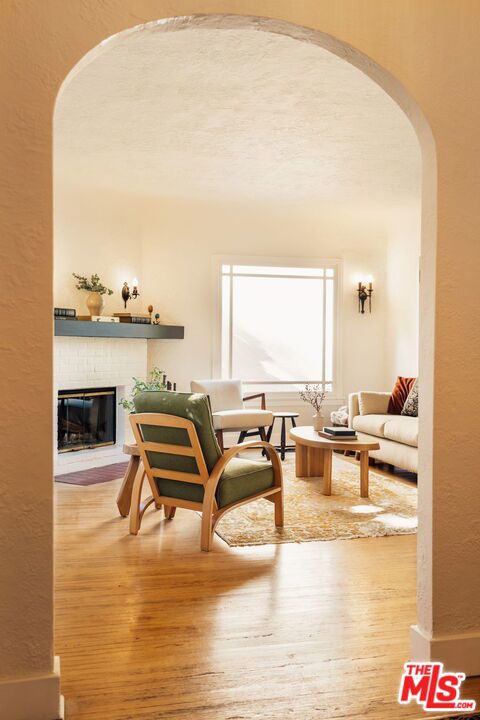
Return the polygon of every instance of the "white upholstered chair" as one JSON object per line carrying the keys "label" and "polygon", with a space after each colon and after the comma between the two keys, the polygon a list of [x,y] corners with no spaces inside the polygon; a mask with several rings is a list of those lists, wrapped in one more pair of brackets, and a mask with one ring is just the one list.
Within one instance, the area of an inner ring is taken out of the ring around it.
{"label": "white upholstered chair", "polygon": [[[190,382],[192,392],[204,393],[208,396],[211,408],[215,433],[222,451],[224,450],[223,432],[239,432],[239,443],[243,442],[245,438],[258,434],[262,440],[266,440],[265,428],[270,427],[273,421],[273,413],[267,410],[265,406],[265,393],[260,393],[243,396],[241,380],[199,380]],[[248,408],[244,406],[244,401],[256,399],[261,398],[261,408]]]}

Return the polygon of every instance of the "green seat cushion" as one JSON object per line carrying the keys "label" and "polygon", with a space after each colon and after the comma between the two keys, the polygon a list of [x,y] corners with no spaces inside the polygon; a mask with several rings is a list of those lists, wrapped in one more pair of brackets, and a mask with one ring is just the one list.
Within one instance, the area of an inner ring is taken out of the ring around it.
{"label": "green seat cushion", "polygon": [[[233,458],[226,467],[217,486],[216,497],[218,507],[221,508],[267,489],[273,485],[274,478],[271,463],[248,460],[237,458]],[[181,482],[167,479],[157,478],[156,480],[159,493],[164,496],[171,497],[202,503],[204,491],[203,485]]]}
{"label": "green seat cushion", "polygon": [[265,490],[271,487],[274,483],[274,475],[272,466],[270,462],[263,462],[240,458],[233,458],[227,465],[218,484],[216,495],[217,503],[220,508],[248,497],[254,494]]}
{"label": "green seat cushion", "polygon": [[[134,398],[136,413],[163,413],[191,420],[195,426],[209,474],[221,455],[214,431],[209,403],[206,395],[198,393],[181,393],[166,391],[144,391]],[[273,483],[273,470],[270,463],[234,458],[228,464],[222,475],[217,487],[216,500],[220,508],[271,487]],[[202,503],[204,490],[201,484],[183,482],[159,477],[156,480],[159,493],[164,496]],[[195,459],[191,457],[164,453],[148,452],[148,457],[152,467],[169,470],[199,474]],[[188,435],[185,429],[143,425],[142,429],[145,440],[162,443],[184,446],[190,446]]]}

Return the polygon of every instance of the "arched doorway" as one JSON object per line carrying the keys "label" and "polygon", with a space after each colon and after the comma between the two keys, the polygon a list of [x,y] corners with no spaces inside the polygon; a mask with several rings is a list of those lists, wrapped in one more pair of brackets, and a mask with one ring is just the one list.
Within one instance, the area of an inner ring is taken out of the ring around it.
{"label": "arched doorway", "polygon": [[[425,241],[423,253],[424,271],[422,277],[422,288],[423,306],[426,312],[425,321],[422,332],[427,347],[433,347],[433,301],[435,249],[434,237],[435,233],[435,208],[434,203],[424,203],[424,237]],[[430,161],[426,167],[425,180],[426,195],[424,199],[435,200],[435,177],[433,155],[433,144],[425,125],[420,120],[417,130],[423,138],[422,143],[425,158]],[[424,526],[430,534],[431,527],[429,522],[430,510],[429,500],[431,485],[431,460],[432,454],[430,437],[426,437],[423,444],[424,452],[424,462],[423,485],[426,494],[425,515],[426,522]],[[421,560],[421,576],[426,578],[430,575],[431,547],[430,537]],[[425,609],[423,626],[427,627],[431,624],[429,614],[429,598],[431,594],[428,579],[420,595],[426,602],[425,606],[421,604]],[[424,418],[432,419],[431,405],[432,401],[432,393],[427,386],[423,410]],[[426,376],[431,377],[430,369],[433,364],[433,358],[431,354],[424,359],[420,372]],[[91,33],[87,42],[87,48],[98,40],[98,33],[104,33],[108,23],[101,28]],[[128,26],[128,20],[125,18],[114,24],[113,30]],[[375,75],[378,71],[378,67],[366,60],[366,64]],[[401,87],[397,87],[400,96],[404,98],[406,108],[410,105]],[[308,17],[308,13],[303,18],[303,22],[316,24],[313,19]],[[352,35],[345,31],[345,36],[353,39]],[[54,82],[58,82],[60,76],[57,74]],[[387,73],[389,81],[396,83]],[[327,27],[334,29],[334,22]],[[367,50],[370,43],[366,42],[365,46]],[[78,52],[78,44],[74,52]],[[400,61],[399,68],[403,67]],[[370,45],[374,49],[374,43]],[[383,71],[378,74],[382,75]]]}
{"label": "arched doorway", "polygon": [[[433,177],[435,173],[433,149],[429,130],[421,113],[397,81],[361,54],[324,34],[283,23],[255,18],[243,18],[223,16],[218,17],[211,16],[199,18],[176,18],[156,22],[134,28],[111,38],[100,47],[94,49],[75,67],[65,81],[63,87],[67,88],[70,81],[96,60],[101,54],[118,46],[125,41],[141,38],[142,32],[160,35],[167,33],[171,34],[193,29],[198,31],[219,30],[252,30],[259,33],[270,33],[323,48],[352,64],[366,74],[385,90],[403,110],[415,128],[420,141],[424,143],[424,159],[429,156],[432,164],[430,169]],[[434,217],[431,203],[435,204],[435,192],[427,196],[427,210],[426,217]],[[425,239],[425,222],[424,224],[423,247],[423,257],[429,257],[429,238]],[[61,103],[62,92],[58,95]],[[421,477],[420,484],[424,482]]]}

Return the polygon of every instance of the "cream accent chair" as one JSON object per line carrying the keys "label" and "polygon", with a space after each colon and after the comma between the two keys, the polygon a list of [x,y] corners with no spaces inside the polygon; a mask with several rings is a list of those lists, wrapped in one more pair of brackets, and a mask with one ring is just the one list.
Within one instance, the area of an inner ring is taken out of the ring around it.
{"label": "cream accent chair", "polygon": [[[224,432],[240,431],[238,443],[242,443],[246,437],[259,435],[262,441],[266,441],[265,428],[271,426],[273,422],[273,413],[266,409],[265,393],[259,393],[247,396],[243,396],[241,380],[193,380],[191,384],[191,391],[197,393],[204,393],[209,399],[215,432],[218,442],[223,453],[224,449],[224,441],[223,436]],[[244,408],[244,401],[251,400],[257,398],[261,398],[261,408]]]}
{"label": "cream accent chair", "polygon": [[350,394],[348,403],[349,417],[349,427],[353,428],[365,439],[377,441],[380,445],[380,449],[369,453],[371,457],[385,463],[390,464],[411,472],[418,473],[418,417],[388,414],[388,407],[390,396],[390,392],[371,392],[365,391]]}

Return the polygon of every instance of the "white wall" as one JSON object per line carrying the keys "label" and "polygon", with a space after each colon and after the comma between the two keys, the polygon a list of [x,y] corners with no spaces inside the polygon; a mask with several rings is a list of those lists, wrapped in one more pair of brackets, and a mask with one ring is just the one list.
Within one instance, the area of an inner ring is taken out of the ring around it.
{"label": "white wall", "polygon": [[418,376],[419,296],[420,226],[421,220],[421,207],[419,201],[408,206],[400,207],[392,211],[387,249],[386,282],[387,294],[387,311],[388,321],[386,337],[387,356],[386,367],[391,383],[396,376],[414,377]]}
{"label": "white wall", "polygon": [[89,187],[72,182],[57,182],[55,188],[54,237],[55,246],[54,261],[54,306],[77,308],[77,315],[89,315],[85,302],[88,292],[76,290],[73,273],[88,276],[97,273],[104,284],[115,292],[112,296],[105,295],[103,314],[111,314],[124,310],[121,293],[123,282],[139,276],[142,269],[142,247],[141,238],[142,216],[142,199],[133,194],[126,194],[96,186],[92,169],[92,181]]}

